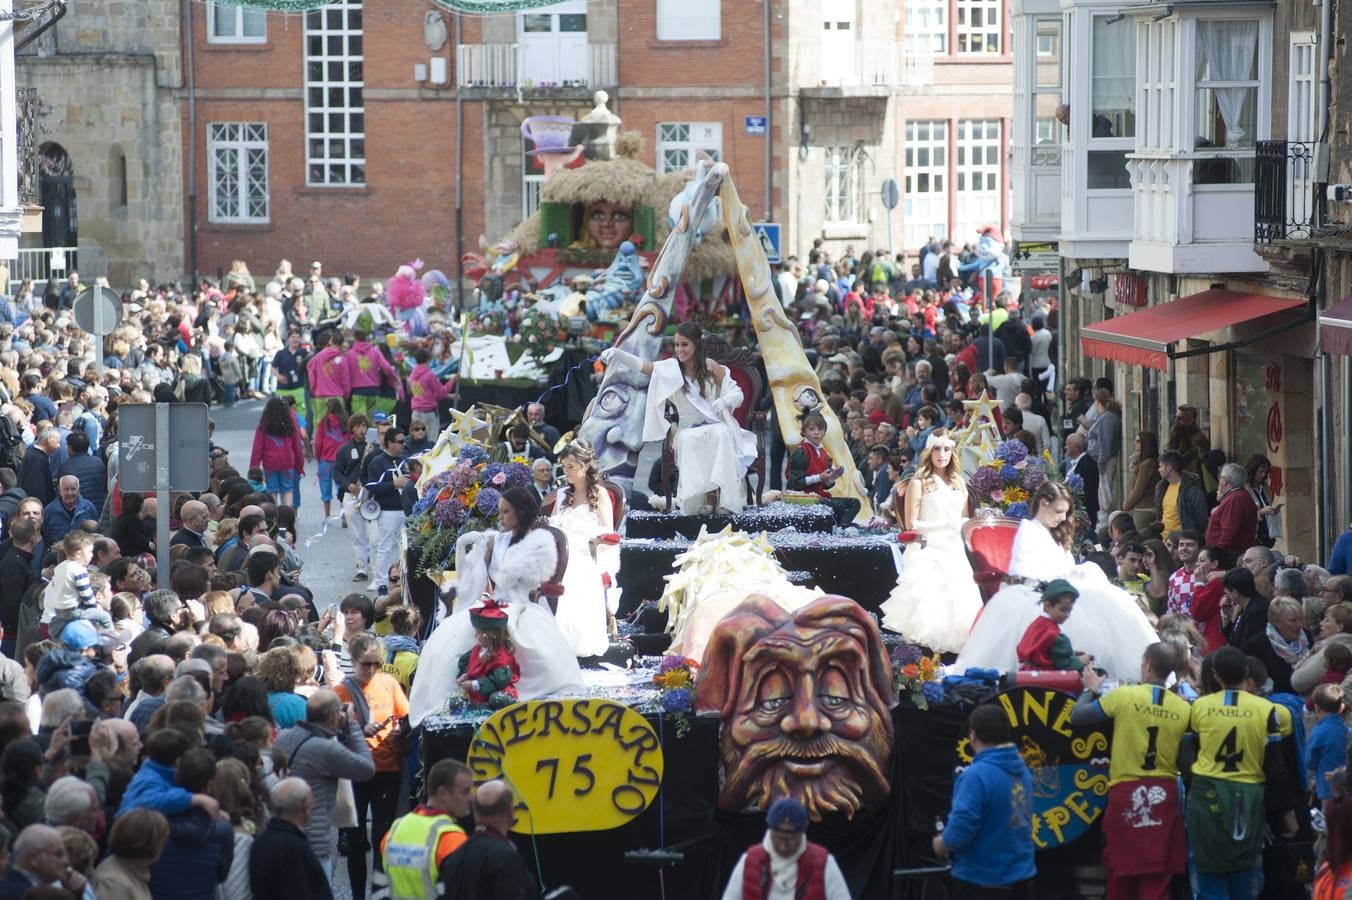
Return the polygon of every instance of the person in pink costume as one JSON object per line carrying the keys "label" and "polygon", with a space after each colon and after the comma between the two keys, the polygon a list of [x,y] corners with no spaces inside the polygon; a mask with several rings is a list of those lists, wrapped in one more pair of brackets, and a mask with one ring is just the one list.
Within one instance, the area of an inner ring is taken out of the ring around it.
{"label": "person in pink costume", "polygon": [[439,404],[451,391],[454,382],[453,378],[443,383],[429,367],[430,353],[425,349],[418,349],[413,354],[415,365],[408,378],[412,419],[427,424],[429,439],[435,442],[440,433]]}
{"label": "person in pink costume", "polygon": [[[347,352],[348,369],[351,379],[351,408],[354,413],[363,413],[370,416],[379,411],[389,413],[393,410],[396,400],[402,400],[404,396],[402,380],[391,364],[379,350],[368,341],[368,335],[362,329],[353,329],[353,346]],[[396,396],[392,397],[382,388],[393,387]]]}
{"label": "person in pink costume", "polygon": [[348,361],[342,347],[333,343],[334,332],[322,332],[315,337],[316,351],[307,364],[306,371],[311,400],[310,421],[315,423],[327,413],[327,400],[337,397],[346,405],[352,386]]}

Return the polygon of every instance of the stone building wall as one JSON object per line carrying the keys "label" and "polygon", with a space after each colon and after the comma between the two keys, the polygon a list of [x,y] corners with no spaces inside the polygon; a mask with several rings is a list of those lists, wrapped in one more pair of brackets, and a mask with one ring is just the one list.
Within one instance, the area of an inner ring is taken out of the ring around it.
{"label": "stone building wall", "polygon": [[[141,277],[157,280],[179,278],[184,270],[182,126],[176,93],[182,82],[178,3],[173,0],[72,0],[66,17],[16,61],[18,85],[36,88],[51,111],[39,124],[38,143],[58,143],[67,151],[73,163],[82,269],[86,279],[105,274],[115,288],[125,288]],[[121,185],[125,159],[126,189]]]}

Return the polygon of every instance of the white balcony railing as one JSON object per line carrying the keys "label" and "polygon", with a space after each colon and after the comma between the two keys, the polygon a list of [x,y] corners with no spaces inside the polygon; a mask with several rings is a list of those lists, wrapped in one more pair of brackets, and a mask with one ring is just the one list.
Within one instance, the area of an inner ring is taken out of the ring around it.
{"label": "white balcony railing", "polygon": [[[898,75],[898,61],[901,57],[899,45],[893,41],[858,41],[853,44],[852,52],[844,54],[827,52],[822,46],[805,43],[799,45],[797,56],[797,83],[800,89],[833,89],[846,92],[857,91],[870,93],[893,90],[900,82]],[[926,78],[923,61],[916,59],[916,71],[911,71],[908,63],[907,78]]]}
{"label": "white balcony railing", "polygon": [[1135,232],[1128,254],[1132,268],[1165,273],[1232,272],[1265,271],[1268,265],[1253,251],[1254,217],[1254,187],[1251,176],[1252,157],[1141,152],[1130,156],[1126,167],[1130,174],[1134,205]]}
{"label": "white balcony railing", "polygon": [[[617,48],[615,43],[588,43],[585,59],[576,61],[561,53],[557,65],[543,64],[534,47],[523,52],[520,44],[464,44],[457,48],[457,82],[460,88],[512,89],[518,92],[567,88],[614,87],[618,81]],[[531,69],[525,68],[529,53]]]}
{"label": "white balcony railing", "polygon": [[9,263],[11,288],[15,290],[24,279],[32,279],[40,292],[47,280],[53,276],[59,279],[64,278],[67,273],[78,270],[78,247],[59,247],[57,248],[26,248],[17,250],[17,257]]}

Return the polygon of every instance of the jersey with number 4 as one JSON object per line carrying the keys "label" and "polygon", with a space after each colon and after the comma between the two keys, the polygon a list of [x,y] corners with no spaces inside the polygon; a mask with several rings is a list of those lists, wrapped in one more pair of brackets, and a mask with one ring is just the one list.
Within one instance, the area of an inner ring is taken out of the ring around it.
{"label": "jersey with number 4", "polygon": [[1226,690],[1204,696],[1194,702],[1191,712],[1191,726],[1198,736],[1198,755],[1193,767],[1194,774],[1216,779],[1255,784],[1264,782],[1264,758],[1268,744],[1281,741],[1282,722],[1273,703],[1244,691]]}
{"label": "jersey with number 4", "polygon": [[1176,777],[1179,773],[1177,760],[1180,743],[1189,726],[1190,706],[1183,698],[1157,685],[1138,684],[1115,688],[1095,702],[1100,711],[1113,720],[1113,739],[1109,773],[1111,786],[1127,781],[1161,777]]}

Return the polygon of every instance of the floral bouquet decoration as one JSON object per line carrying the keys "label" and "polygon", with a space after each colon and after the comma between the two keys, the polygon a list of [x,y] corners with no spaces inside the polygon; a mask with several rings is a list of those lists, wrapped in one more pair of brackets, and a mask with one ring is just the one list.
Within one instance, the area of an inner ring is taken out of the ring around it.
{"label": "floral bouquet decoration", "polygon": [[498,518],[498,502],[501,493],[511,487],[529,487],[530,469],[520,462],[491,463],[487,451],[476,445],[468,445],[461,450],[454,465],[430,480],[413,508],[413,515],[408,524],[411,547],[418,553],[423,574],[433,577],[454,566],[455,545],[460,535],[495,528]]}
{"label": "floral bouquet decoration", "polygon": [[522,314],[519,327],[520,342],[527,353],[539,363],[567,339],[566,332],[561,329],[557,320],[537,305],[529,308]]}
{"label": "floral bouquet decoration", "polygon": [[[1049,452],[1045,451],[1040,455],[1031,454],[1023,443],[1016,439],[1009,439],[997,445],[990,459],[984,462],[971,476],[969,484],[983,508],[995,510],[999,514],[1017,519],[1028,518],[1030,497],[1045,480],[1061,480]],[[1073,474],[1065,482],[1078,502],[1084,484],[1079,476]]]}
{"label": "floral bouquet decoration", "polygon": [[901,644],[893,653],[892,658],[894,686],[899,698],[907,700],[916,708],[926,710],[930,704],[942,701],[944,694],[940,680],[942,676],[942,664],[939,653],[926,657],[919,646],[911,644]]}
{"label": "floral bouquet decoration", "polygon": [[674,719],[677,737],[683,737],[688,730],[689,724],[686,715],[692,707],[694,699],[695,673],[699,666],[697,660],[677,655],[669,655],[662,658],[658,672],[653,678],[653,682],[660,692],[660,704],[663,711],[672,715]]}

